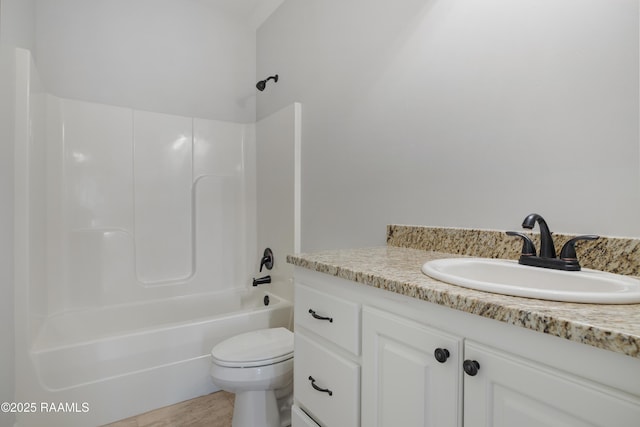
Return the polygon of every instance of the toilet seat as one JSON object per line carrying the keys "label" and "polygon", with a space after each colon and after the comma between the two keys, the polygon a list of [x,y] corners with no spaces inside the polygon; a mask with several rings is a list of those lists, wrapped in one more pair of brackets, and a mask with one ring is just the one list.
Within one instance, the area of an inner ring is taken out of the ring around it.
{"label": "toilet seat", "polygon": [[215,364],[226,367],[235,368],[241,368],[256,367],[270,365],[284,361],[293,358],[293,333],[285,328],[271,328],[247,332],[230,338],[217,344],[211,351],[211,355]]}

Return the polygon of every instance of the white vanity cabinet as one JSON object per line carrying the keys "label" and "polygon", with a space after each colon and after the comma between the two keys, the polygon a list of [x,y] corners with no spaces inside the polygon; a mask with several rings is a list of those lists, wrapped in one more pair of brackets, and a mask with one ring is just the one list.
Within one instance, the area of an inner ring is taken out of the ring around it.
{"label": "white vanity cabinet", "polygon": [[[428,426],[447,427],[640,427],[640,360],[630,357],[437,305],[324,274],[296,268],[294,402],[293,427],[313,426],[330,427],[424,427]],[[308,379],[314,377],[316,388],[338,390],[344,403],[340,404],[325,392],[316,390]],[[315,318],[332,317],[334,322]]]}

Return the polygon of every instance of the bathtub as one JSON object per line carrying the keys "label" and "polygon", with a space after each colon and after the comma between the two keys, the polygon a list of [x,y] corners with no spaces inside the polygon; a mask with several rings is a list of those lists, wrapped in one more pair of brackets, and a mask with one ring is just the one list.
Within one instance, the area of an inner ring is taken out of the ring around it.
{"label": "bathtub", "polygon": [[44,322],[31,348],[30,355],[40,390],[33,401],[71,404],[66,407],[69,411],[23,414],[18,419],[19,426],[97,426],[218,390],[209,378],[210,350],[215,344],[233,335],[257,329],[283,326],[290,327],[293,306],[290,302],[260,288],[253,288],[178,297],[162,300],[65,313],[49,317]]}

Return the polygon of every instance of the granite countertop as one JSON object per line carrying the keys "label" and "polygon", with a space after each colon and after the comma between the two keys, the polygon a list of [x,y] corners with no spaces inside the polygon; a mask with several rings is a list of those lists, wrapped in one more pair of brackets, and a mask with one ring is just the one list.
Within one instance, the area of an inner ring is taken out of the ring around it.
{"label": "granite countertop", "polygon": [[437,251],[394,246],[388,237],[388,246],[345,250],[334,250],[303,254],[289,255],[286,260],[294,265],[455,309],[615,352],[640,359],[640,304],[626,305],[606,305],[567,303],[507,296],[479,291],[448,284],[429,277],[421,272],[421,265],[430,260],[465,255],[459,251]]}

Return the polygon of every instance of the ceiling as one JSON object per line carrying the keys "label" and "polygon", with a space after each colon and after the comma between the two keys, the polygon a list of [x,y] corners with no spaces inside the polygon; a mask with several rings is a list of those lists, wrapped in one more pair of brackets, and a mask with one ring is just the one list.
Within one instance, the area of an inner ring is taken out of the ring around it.
{"label": "ceiling", "polygon": [[253,28],[256,29],[277,9],[284,0],[209,0],[213,5],[240,20],[245,22]]}

